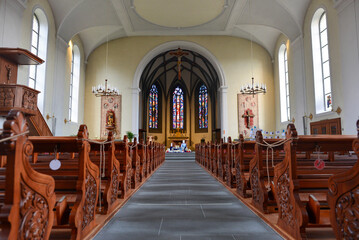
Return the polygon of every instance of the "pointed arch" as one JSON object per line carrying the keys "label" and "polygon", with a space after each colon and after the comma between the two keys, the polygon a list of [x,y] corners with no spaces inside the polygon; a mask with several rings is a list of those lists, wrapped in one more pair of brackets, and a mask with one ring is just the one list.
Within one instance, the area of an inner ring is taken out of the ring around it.
{"label": "pointed arch", "polygon": [[220,117],[220,125],[222,138],[227,131],[228,119],[227,114],[228,110],[227,101],[227,87],[225,75],[223,70],[219,62],[213,54],[205,48],[201,46],[196,43],[187,41],[170,41],[162,44],[156,47],[143,57],[136,70],[135,73],[132,86],[132,115],[133,123],[132,127],[133,131],[137,133],[139,128],[139,112],[140,106],[139,102],[140,98],[140,83],[142,74],[146,67],[155,57],[163,52],[178,48],[187,49],[198,53],[205,57],[212,64],[214,69],[218,76],[219,88],[215,90],[219,93],[218,102]]}

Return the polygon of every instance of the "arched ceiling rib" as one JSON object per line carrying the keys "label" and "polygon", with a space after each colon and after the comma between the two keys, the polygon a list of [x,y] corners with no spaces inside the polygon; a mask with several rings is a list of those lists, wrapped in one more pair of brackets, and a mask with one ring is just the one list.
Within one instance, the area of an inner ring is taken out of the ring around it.
{"label": "arched ceiling rib", "polygon": [[[253,40],[264,47],[273,56],[274,47],[276,40],[280,34],[286,35],[290,40],[294,40],[302,34],[302,27],[306,11],[311,0],[250,0],[251,10],[249,14],[249,0],[225,0],[223,5],[221,14],[215,17],[205,16],[205,11],[201,12],[203,19],[209,19],[208,22],[192,27],[165,27],[154,24],[141,17],[136,10],[135,0],[48,0],[52,8],[56,24],[58,30],[57,35],[68,42],[74,35],[78,34],[83,42],[86,58],[96,48],[101,44],[106,42],[106,36],[109,32],[109,40],[129,36],[198,35],[224,35],[250,39],[250,32],[253,36]],[[166,4],[166,0],[147,0],[149,5],[151,1],[163,2],[163,9],[170,8],[170,4]],[[172,1],[172,9],[174,4],[181,4],[181,1]],[[212,6],[216,8],[218,12],[218,6]],[[146,0],[141,3],[147,4]],[[178,26],[182,26],[179,22]]]}

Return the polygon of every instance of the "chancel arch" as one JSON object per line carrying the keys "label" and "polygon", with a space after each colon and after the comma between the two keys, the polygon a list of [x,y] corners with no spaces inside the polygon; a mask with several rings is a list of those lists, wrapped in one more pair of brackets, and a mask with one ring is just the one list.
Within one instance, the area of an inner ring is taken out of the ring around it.
{"label": "chancel arch", "polygon": [[[152,136],[160,142],[164,142],[168,147],[172,143],[178,143],[185,140],[187,144],[192,146],[202,140],[209,141],[219,136],[221,131],[221,105],[219,89],[222,87],[216,70],[210,61],[198,52],[188,49],[172,48],[157,55],[150,60],[145,67],[140,78],[139,89],[140,89],[139,100],[139,108],[143,109],[142,114],[139,118],[139,126],[140,132],[146,132],[146,136]],[[158,104],[158,112],[162,113],[158,120],[159,126],[155,131],[153,126],[154,114],[154,101],[152,92],[154,87],[164,94],[159,94],[158,102],[164,104]]]}
{"label": "chancel arch", "polygon": [[[217,135],[224,136],[227,131],[228,120],[227,117],[228,108],[227,103],[227,84],[222,66],[214,55],[208,50],[197,43],[186,41],[171,41],[160,45],[153,49],[145,55],[137,67],[134,76],[132,84],[132,132],[139,133],[139,129],[143,129],[143,117],[141,114],[144,110],[142,101],[143,89],[141,85],[142,78],[146,67],[149,65],[154,64],[153,60],[159,55],[165,52],[173,51],[179,48],[194,52],[203,57],[208,62],[207,65],[211,65],[211,74],[202,73],[208,76],[215,74],[217,75],[217,82],[216,89],[211,89],[216,96],[216,102],[213,103],[218,106],[214,114],[216,117],[216,128],[218,132]],[[212,128],[208,130],[211,132]],[[210,109],[211,112],[214,109]]]}

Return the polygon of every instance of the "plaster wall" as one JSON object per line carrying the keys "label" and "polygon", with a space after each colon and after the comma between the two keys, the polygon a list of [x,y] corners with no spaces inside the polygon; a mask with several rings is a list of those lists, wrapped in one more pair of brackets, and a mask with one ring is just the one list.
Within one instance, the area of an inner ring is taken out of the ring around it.
{"label": "plaster wall", "polygon": [[[122,96],[122,111],[121,136],[132,127],[132,84],[135,72],[138,65],[145,55],[154,48],[169,41],[186,41],[195,43],[205,48],[215,56],[222,68],[224,73],[228,94],[227,93],[228,123],[228,131],[225,135],[234,138],[238,137],[237,93],[239,92],[241,85],[249,83],[251,79],[250,42],[247,40],[233,37],[219,36],[195,36],[191,37],[181,36],[175,37],[131,37],[114,40],[109,42],[108,49],[108,64],[107,77],[105,72],[106,52],[106,44],[102,45],[93,51],[89,57],[86,72],[85,97],[85,122],[88,126],[93,137],[99,137],[100,127],[100,99],[97,99],[91,92],[92,86],[104,83],[104,79],[108,78],[110,84],[120,89]],[[271,131],[275,130],[275,123],[274,90],[272,64],[270,56],[266,50],[257,44],[253,44],[253,74],[256,82],[267,83],[268,94],[259,96],[259,113],[260,117],[259,127]]]}

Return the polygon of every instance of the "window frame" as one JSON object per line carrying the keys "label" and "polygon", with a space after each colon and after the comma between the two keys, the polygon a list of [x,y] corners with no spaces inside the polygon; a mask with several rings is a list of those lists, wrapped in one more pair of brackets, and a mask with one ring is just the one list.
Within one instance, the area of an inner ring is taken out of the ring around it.
{"label": "window frame", "polygon": [[[330,113],[333,108],[333,102],[332,80],[330,52],[329,34],[328,17],[328,13],[322,6],[315,11],[313,15],[311,23],[311,43],[312,47],[313,75],[314,94],[315,104],[315,114],[321,114]],[[327,107],[327,96],[330,95],[331,99],[331,103],[330,107]],[[321,23],[325,15],[325,27],[323,30],[321,27]],[[324,60],[324,54],[323,50],[326,48],[327,54],[327,60]],[[328,74],[329,75],[325,76],[325,67],[326,65],[328,70]],[[323,36],[323,32],[326,32],[326,38],[324,41]],[[326,88],[330,90],[326,94]],[[322,43],[326,41],[326,45]]]}
{"label": "window frame", "polygon": [[180,84],[177,84],[172,88],[170,100],[171,112],[170,129],[173,130],[177,130],[177,128],[173,128],[173,101],[174,91],[175,91],[177,87],[181,88],[181,89],[183,93],[183,128],[178,129],[185,132],[186,130],[186,95],[186,91],[184,87]]}
{"label": "window frame", "polygon": [[[195,104],[195,110],[196,108],[195,115],[195,132],[198,133],[208,133],[209,125],[209,90],[205,83],[201,81],[197,86],[196,90],[195,91],[195,98],[194,96]],[[203,87],[201,86],[205,86],[207,91],[207,128],[200,128],[199,119],[199,97],[200,89]]]}
{"label": "window frame", "polygon": [[282,43],[279,48],[278,53],[278,62],[279,80],[280,102],[280,115],[281,121],[282,123],[291,121],[290,120],[291,115],[290,108],[290,91],[289,74],[288,53],[286,44]]}
{"label": "window frame", "polygon": [[[147,105],[148,114],[147,116],[148,122],[147,126],[149,133],[162,133],[162,92],[160,86],[156,81],[155,83],[151,85],[151,87],[149,91]],[[157,89],[158,93],[158,121],[157,128],[150,128],[149,125],[149,121],[150,111],[149,107],[150,101],[150,92],[152,88],[153,85],[155,85]]]}

